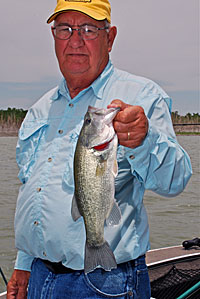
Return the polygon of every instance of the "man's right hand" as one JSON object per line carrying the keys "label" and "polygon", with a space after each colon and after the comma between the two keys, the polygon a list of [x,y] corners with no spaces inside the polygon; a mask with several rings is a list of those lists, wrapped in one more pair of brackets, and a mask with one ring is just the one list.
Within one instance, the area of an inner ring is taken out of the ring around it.
{"label": "man's right hand", "polygon": [[27,297],[27,291],[28,283],[30,275],[30,272],[21,270],[14,270],[10,280],[9,281],[7,287],[7,299],[26,299]]}

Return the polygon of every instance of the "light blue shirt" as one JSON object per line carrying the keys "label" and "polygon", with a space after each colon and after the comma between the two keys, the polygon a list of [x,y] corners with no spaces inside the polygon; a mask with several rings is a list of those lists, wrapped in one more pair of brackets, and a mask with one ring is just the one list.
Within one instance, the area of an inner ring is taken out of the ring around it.
{"label": "light blue shirt", "polygon": [[96,107],[106,107],[114,99],[119,99],[129,104],[142,106],[149,121],[149,128],[148,133],[142,145],[134,149],[129,148],[119,145],[117,155],[119,171],[115,181],[116,198],[122,214],[122,221],[118,226],[110,227],[105,226],[105,238],[113,250],[117,263],[126,262],[144,254],[150,248],[148,222],[143,200],[145,189],[150,189],[161,195],[169,197],[179,194],[185,187],[192,173],[190,160],[187,154],[178,143],[173,128],[170,115],[171,107],[171,100],[165,92],[155,83],[147,79],[133,75],[114,68],[110,61],[100,76],[86,89],[80,92],[75,98],[71,99],[65,80],[57,87],[48,92],[35,104],[31,107],[21,127],[16,151],[17,161],[19,168],[19,178],[23,184],[20,188],[17,203],[15,219],[15,227],[16,245],[18,252],[15,269],[29,270],[34,257],[37,257],[55,262],[61,261],[67,267],[74,269],[84,269],[85,228],[82,216],[78,221],[74,222],[71,216],[71,204],[74,191],[73,170],[73,160],[76,144],[86,111],[89,105]]}

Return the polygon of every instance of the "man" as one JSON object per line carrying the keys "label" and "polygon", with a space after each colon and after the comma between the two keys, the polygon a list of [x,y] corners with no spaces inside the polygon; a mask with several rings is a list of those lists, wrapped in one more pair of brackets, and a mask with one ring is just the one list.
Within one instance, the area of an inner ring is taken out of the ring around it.
{"label": "man", "polygon": [[[59,0],[55,11],[48,20],[48,24],[53,21],[52,33],[55,41],[55,49],[60,69],[64,77],[60,85],[43,96],[29,111],[20,129],[17,150],[17,161],[20,169],[19,177],[23,184],[20,189],[17,203],[15,221],[16,245],[18,252],[15,269],[8,285],[8,298],[26,298],[28,284],[28,298],[128,298],[150,298],[150,286],[144,255],[149,248],[149,235],[148,222],[142,199],[146,188],[164,196],[175,196],[183,190],[191,175],[191,164],[188,156],[177,142],[170,116],[171,100],[159,86],[150,80],[132,75],[114,68],[109,57],[117,31],[116,27],[110,27],[110,5],[108,0],[79,1]],[[114,127],[117,133],[119,142],[117,157],[119,170],[115,183],[116,198],[122,214],[122,223],[115,227],[105,227],[105,237],[113,251],[118,265],[117,269],[106,271],[99,268],[86,275],[83,270],[84,259],[85,232],[83,219],[74,222],[71,216],[71,204],[74,192],[73,171],[73,160],[77,139],[83,122],[83,118],[89,105],[96,107],[121,107],[114,121]]]}

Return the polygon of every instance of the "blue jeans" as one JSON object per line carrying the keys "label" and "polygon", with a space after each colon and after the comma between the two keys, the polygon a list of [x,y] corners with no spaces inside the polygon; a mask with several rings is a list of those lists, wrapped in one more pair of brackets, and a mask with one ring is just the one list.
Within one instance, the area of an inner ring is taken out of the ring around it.
{"label": "blue jeans", "polygon": [[111,271],[105,271],[101,269],[97,269],[90,273],[86,274],[82,271],[75,271],[71,273],[61,274],[55,274],[48,270],[47,268],[40,259],[34,259],[32,266],[31,276],[30,277],[28,291],[28,299],[94,299],[107,298],[138,299],[150,299],[150,285],[147,267],[145,261],[145,256],[137,258],[133,267],[130,262],[118,265],[118,268]]}

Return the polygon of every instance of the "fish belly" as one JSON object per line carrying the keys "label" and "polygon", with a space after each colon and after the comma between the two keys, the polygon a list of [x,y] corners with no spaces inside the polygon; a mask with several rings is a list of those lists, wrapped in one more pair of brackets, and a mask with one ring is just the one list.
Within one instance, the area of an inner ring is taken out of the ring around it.
{"label": "fish belly", "polygon": [[75,195],[79,212],[83,216],[85,225],[86,233],[85,255],[84,266],[85,274],[92,271],[99,266],[108,271],[117,267],[116,261],[113,252],[104,238],[104,226],[105,220],[108,216],[113,206],[114,192],[114,179],[111,172],[107,166],[107,161],[99,162],[97,158],[89,151],[84,148],[76,151],[75,157],[78,168],[75,164]]}

